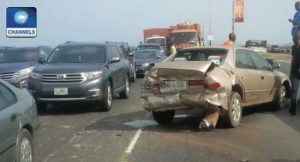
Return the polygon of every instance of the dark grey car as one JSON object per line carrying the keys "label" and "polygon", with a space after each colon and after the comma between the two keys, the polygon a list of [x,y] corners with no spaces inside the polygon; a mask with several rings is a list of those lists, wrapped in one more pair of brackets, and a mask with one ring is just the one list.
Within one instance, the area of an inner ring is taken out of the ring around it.
{"label": "dark grey car", "polygon": [[2,51],[0,55],[0,79],[6,80],[6,81],[19,88],[26,88],[27,86],[27,80],[29,75],[34,67],[38,62],[39,57],[46,57],[50,54],[52,50],[50,47],[44,46],[40,46],[38,47],[34,47],[14,48],[10,48]]}
{"label": "dark grey car", "polygon": [[79,43],[70,43],[61,45],[54,49],[46,61],[40,60],[41,63],[34,68],[28,81],[28,88],[36,100],[40,111],[46,110],[48,103],[75,102],[88,102],[97,103],[98,107],[104,110],[109,111],[111,108],[113,94],[118,93],[121,98],[128,98],[129,94],[129,81],[130,77],[129,70],[129,65],[130,65],[118,46],[114,44]]}
{"label": "dark grey car", "polygon": [[135,59],[136,71],[136,75],[139,76],[143,76],[145,73],[145,68],[151,64],[159,63],[163,61],[167,57],[163,54],[162,54],[160,50],[152,49],[147,49],[145,50],[138,50],[135,55],[134,57]]}
{"label": "dark grey car", "polygon": [[19,89],[0,79],[0,121],[1,125],[0,130],[0,162],[31,162],[33,157],[32,156],[33,151],[32,140],[33,134],[37,127],[39,123],[37,111],[35,102],[27,90],[23,89]]}

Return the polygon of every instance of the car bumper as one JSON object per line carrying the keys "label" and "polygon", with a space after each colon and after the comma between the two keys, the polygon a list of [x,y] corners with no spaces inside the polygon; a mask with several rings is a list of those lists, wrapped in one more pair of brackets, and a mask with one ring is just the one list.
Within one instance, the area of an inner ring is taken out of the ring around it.
{"label": "car bumper", "polygon": [[[28,82],[28,89],[34,97],[36,101],[40,103],[43,102],[47,103],[64,102],[75,102],[79,101],[80,102],[97,101],[101,100],[103,97],[103,91],[100,89],[104,89],[104,85],[100,79],[93,80],[91,81],[87,81],[80,83],[67,83],[63,84],[59,83],[46,83],[39,81],[41,80],[32,79],[30,78]],[[68,94],[66,95],[55,95],[54,93],[54,89],[57,88],[67,88]]]}
{"label": "car bumper", "polygon": [[150,111],[156,111],[177,110],[188,109],[193,108],[208,109],[210,108],[215,109],[216,107],[220,107],[226,110],[228,109],[228,97],[227,93],[223,92],[219,93],[210,92],[202,93],[197,93],[189,91],[184,91],[176,93],[156,94],[151,93],[145,94],[147,93],[142,93],[141,100],[143,106],[145,110]]}

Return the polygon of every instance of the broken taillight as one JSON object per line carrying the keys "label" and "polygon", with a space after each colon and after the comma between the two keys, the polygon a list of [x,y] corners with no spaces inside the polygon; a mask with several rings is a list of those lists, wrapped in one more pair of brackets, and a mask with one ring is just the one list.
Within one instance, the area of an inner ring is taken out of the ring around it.
{"label": "broken taillight", "polygon": [[222,86],[217,82],[210,84],[206,84],[205,87],[206,89],[211,90],[216,90],[220,88]]}

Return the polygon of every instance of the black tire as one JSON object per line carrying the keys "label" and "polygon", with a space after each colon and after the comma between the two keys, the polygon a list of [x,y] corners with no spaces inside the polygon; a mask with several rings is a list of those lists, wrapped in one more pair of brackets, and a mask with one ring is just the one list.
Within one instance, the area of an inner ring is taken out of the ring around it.
{"label": "black tire", "polygon": [[233,92],[231,96],[229,105],[228,109],[222,117],[221,115],[221,124],[225,126],[226,127],[230,128],[234,128],[238,127],[241,121],[242,117],[242,109],[243,111],[242,105],[242,101],[240,96],[239,93],[235,92]]}
{"label": "black tire", "polygon": [[123,99],[128,99],[129,97],[130,85],[130,81],[129,76],[127,76],[125,84],[125,90],[121,91],[119,94],[120,98]]}
{"label": "black tire", "polygon": [[104,94],[103,92],[104,96],[103,99],[100,101],[99,108],[100,109],[104,111],[110,111],[112,107],[112,99],[113,93],[111,85],[109,81],[107,81],[106,84]]}
{"label": "black tire", "polygon": [[[22,157],[23,157],[22,154],[26,156],[27,158],[31,158],[31,161],[33,161],[33,152],[32,137],[31,133],[26,129],[22,129],[18,137],[16,148],[16,153],[15,162],[20,162]],[[26,150],[29,152],[24,153],[21,148],[21,145],[23,145],[23,149],[26,148]],[[24,147],[25,145],[26,147]]]}
{"label": "black tire", "polygon": [[173,120],[175,114],[175,110],[167,110],[169,111],[155,112],[153,110],[152,114],[155,121],[161,125],[166,125],[170,124]]}
{"label": "black tire", "polygon": [[37,108],[39,113],[43,113],[47,112],[48,103],[37,103]]}
{"label": "black tire", "polygon": [[271,104],[272,110],[284,110],[282,109],[286,108],[287,104],[287,90],[285,86],[283,85],[282,85],[279,91],[278,97],[277,97],[275,101]]}

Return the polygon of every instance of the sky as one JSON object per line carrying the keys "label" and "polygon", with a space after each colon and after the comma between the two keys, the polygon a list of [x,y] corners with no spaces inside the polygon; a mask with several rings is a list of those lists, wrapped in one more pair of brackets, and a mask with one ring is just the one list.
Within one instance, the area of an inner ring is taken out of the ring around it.
{"label": "sky", "polygon": [[[211,22],[212,30],[214,37],[214,43],[218,44],[227,39],[228,35],[231,31],[232,11],[232,0],[132,0],[29,0],[0,0],[0,46],[25,46],[48,45],[53,47],[66,41],[94,42],[117,41],[123,41],[127,42],[131,45],[136,45],[143,40],[143,29],[167,27],[186,20],[201,24],[206,39],[209,31],[209,22]],[[290,31],[292,26],[288,21],[295,14],[294,3],[298,0],[245,0],[245,22],[236,24],[237,44],[244,45],[246,41],[251,39],[262,40],[267,40],[269,44],[279,44],[292,43]],[[38,32],[36,38],[6,38],[6,7],[37,7],[37,28]]]}

